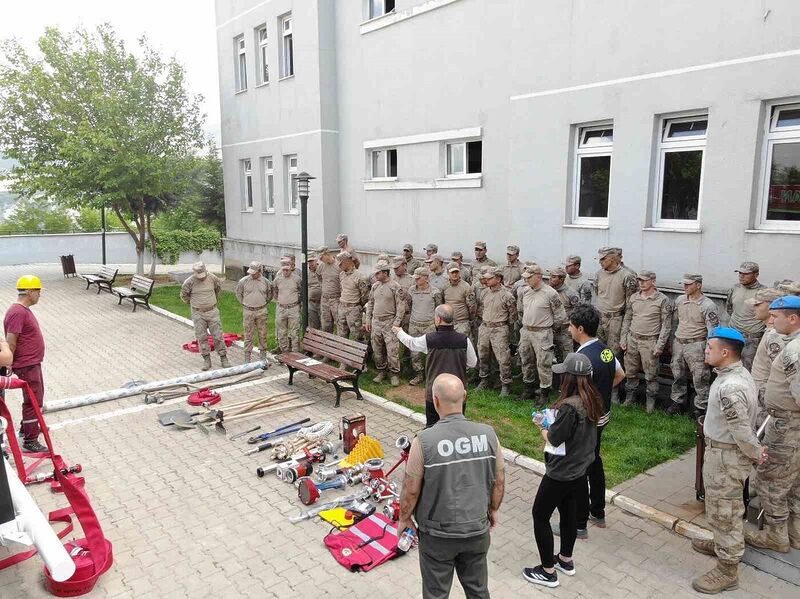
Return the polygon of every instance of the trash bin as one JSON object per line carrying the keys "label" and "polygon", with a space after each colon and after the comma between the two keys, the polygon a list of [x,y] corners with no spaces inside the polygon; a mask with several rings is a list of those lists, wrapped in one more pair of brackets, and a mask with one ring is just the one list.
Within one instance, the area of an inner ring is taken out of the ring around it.
{"label": "trash bin", "polygon": [[77,276],[74,258],[74,255],[67,255],[65,256],[60,256],[63,274],[64,277],[72,276],[75,277]]}

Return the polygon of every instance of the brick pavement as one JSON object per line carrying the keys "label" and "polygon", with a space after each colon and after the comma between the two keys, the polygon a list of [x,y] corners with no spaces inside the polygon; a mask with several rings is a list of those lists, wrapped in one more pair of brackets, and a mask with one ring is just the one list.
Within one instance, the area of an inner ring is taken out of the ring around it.
{"label": "brick pavement", "polygon": [[[273,477],[258,480],[253,471],[266,459],[242,455],[245,442],[230,442],[220,435],[160,427],[155,414],[170,407],[150,407],[100,420],[86,418],[142,404],[139,397],[51,414],[48,420],[60,423],[53,440],[70,463],[83,463],[88,489],[107,536],[114,543],[115,565],[101,580],[91,597],[234,597],[359,596],[418,597],[420,586],[416,553],[387,564],[369,573],[351,574],[336,564],[320,543],[328,528],[320,522],[288,523],[286,517],[300,510],[293,489]],[[537,563],[529,513],[539,477],[521,468],[508,465],[506,497],[490,553],[490,587],[495,598],[543,594],[561,597],[694,597],[688,581],[711,566],[712,560],[690,551],[688,541],[652,523],[611,508],[606,530],[591,529],[589,542],[579,541],[575,553],[578,574],[553,590],[535,589],[520,577],[522,567]],[[189,333],[185,326],[146,311],[119,310],[111,298],[83,292],[79,282],[59,280],[57,268],[45,273],[47,288],[41,306],[36,308],[48,342],[46,373],[49,397],[55,398],[111,388],[126,380],[166,378],[194,370],[199,359],[178,349]],[[402,416],[347,396],[340,411],[333,409],[332,387],[298,375],[296,390],[316,404],[258,421],[271,428],[304,416],[333,419],[356,410],[366,413],[369,433],[381,439],[391,461],[398,457],[393,442],[400,433],[413,433],[420,425]],[[0,573],[0,598],[45,597],[37,558]],[[797,589],[749,567],[742,568],[741,588],[728,597],[789,597]],[[223,393],[224,401],[255,397],[286,388],[281,379]],[[0,268],[0,302],[13,301],[13,281],[21,269]],[[63,499],[40,486],[31,489],[44,510],[63,504]],[[464,596],[456,581],[453,596]]]}

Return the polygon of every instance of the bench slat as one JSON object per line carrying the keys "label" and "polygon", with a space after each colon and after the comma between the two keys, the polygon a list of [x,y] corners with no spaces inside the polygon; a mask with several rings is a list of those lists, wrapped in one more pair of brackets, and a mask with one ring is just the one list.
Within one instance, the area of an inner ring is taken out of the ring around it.
{"label": "bench slat", "polygon": [[335,381],[347,380],[355,378],[355,373],[351,373],[326,364],[321,364],[312,366],[308,366],[298,361],[307,357],[302,354],[294,354],[300,357],[296,359],[289,359],[287,354],[282,354],[280,357],[283,363],[291,366],[296,369],[307,373],[326,382],[331,383]]}
{"label": "bench slat", "polygon": [[307,342],[303,339],[303,348],[307,351],[338,361],[363,371],[365,365],[366,351],[361,355],[354,355],[343,349],[339,349],[330,347],[324,347],[312,342]]}
{"label": "bench slat", "polygon": [[332,333],[325,332],[317,329],[308,328],[305,334],[305,337],[317,337],[328,342],[332,342],[336,345],[343,345],[357,349],[366,348],[366,344],[345,338]]}

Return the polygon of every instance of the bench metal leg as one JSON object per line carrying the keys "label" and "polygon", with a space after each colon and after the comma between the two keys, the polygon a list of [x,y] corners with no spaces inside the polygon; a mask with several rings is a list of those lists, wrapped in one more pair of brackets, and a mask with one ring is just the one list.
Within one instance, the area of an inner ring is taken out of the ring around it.
{"label": "bench metal leg", "polygon": [[353,389],[355,393],[358,400],[364,400],[359,387],[359,379],[361,372],[362,371],[358,371],[355,378],[353,382]]}
{"label": "bench metal leg", "polygon": [[88,290],[91,284],[91,282],[87,280],[86,289],[87,290]]}
{"label": "bench metal leg", "polygon": [[296,371],[296,369],[290,366],[287,366],[289,370],[289,376],[288,385],[293,385],[293,378],[294,374]]}
{"label": "bench metal leg", "polygon": [[97,287],[97,294],[99,295],[102,288],[100,284],[98,282]]}
{"label": "bench metal leg", "polygon": [[334,407],[338,408],[339,406],[340,408],[340,403],[341,393],[346,390],[341,387],[338,383],[339,382],[333,382],[336,392],[336,399]]}
{"label": "bench metal leg", "polygon": [[119,298],[118,305],[121,305],[122,299],[123,301],[123,296],[121,295],[119,295]]}

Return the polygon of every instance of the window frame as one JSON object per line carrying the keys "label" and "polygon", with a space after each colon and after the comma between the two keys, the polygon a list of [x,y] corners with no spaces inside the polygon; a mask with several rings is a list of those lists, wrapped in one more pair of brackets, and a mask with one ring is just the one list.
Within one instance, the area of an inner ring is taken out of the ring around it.
{"label": "window frame", "polygon": [[[444,142],[444,179],[470,179],[481,178],[483,173],[483,158],[482,137],[455,139]],[[469,166],[469,143],[481,142],[481,171],[474,173],[468,172]],[[463,144],[464,148],[462,156],[464,171],[459,173],[450,172],[450,149],[452,146]]]}
{"label": "window frame", "polygon": [[[285,214],[298,215],[300,206],[297,185],[297,176],[299,172],[298,165],[298,158],[296,153],[294,154],[284,154],[285,189],[284,197],[285,203]],[[292,159],[296,163],[292,167]]]}
{"label": "window frame", "polygon": [[[613,148],[614,122],[609,120],[595,123],[575,125],[574,154],[575,158],[572,172],[573,182],[571,223],[579,225],[607,226],[609,221],[608,213],[610,212],[611,198],[611,174],[613,167]],[[582,167],[582,158],[593,158],[609,156],[609,177],[607,213],[605,217],[590,217],[580,216],[580,179]],[[611,142],[593,145],[581,146],[584,135],[593,131],[601,131],[611,129],[612,133]]]}
{"label": "window frame", "polygon": [[241,185],[242,199],[241,197],[242,212],[253,212],[254,206],[253,190],[252,171],[252,159],[246,158],[240,160],[241,176],[242,176]]}
{"label": "window frame", "polygon": [[[707,141],[710,122],[710,116],[708,110],[686,114],[676,115],[664,115],[659,120],[657,151],[656,156],[657,161],[655,198],[652,215],[653,228],[668,229],[699,230],[702,216]],[[695,219],[667,219],[661,218],[661,212],[663,200],[666,154],[681,152],[701,151],[701,167],[697,205],[697,215]],[[669,139],[668,134],[672,125],[701,120],[706,120],[706,127],[705,132],[702,136],[684,137]]]}
{"label": "window frame", "polygon": [[[368,158],[369,180],[376,181],[396,181],[398,177],[396,171],[394,175],[390,175],[390,165],[389,152],[395,152],[395,166],[397,170],[397,148],[393,147],[385,147],[383,148],[373,148],[368,151]],[[385,174],[384,176],[376,176],[375,169],[375,153],[383,153],[382,161]]]}
{"label": "window frame", "polygon": [[781,110],[787,109],[800,110],[800,101],[796,99],[776,101],[767,104],[766,117],[764,121],[764,140],[761,159],[761,166],[758,205],[756,228],[762,230],[800,231],[800,221],[768,219],[769,193],[773,152],[775,146],[780,144],[795,143],[800,144],[800,125],[777,127],[777,123]]}
{"label": "window frame", "polygon": [[387,0],[379,0],[381,8],[381,12],[378,14],[373,14],[372,10],[373,6],[372,0],[365,0],[366,7],[365,12],[365,21],[369,21],[394,13],[396,9],[396,0],[393,0],[393,4],[391,10],[386,11],[386,4]]}
{"label": "window frame", "polygon": [[248,90],[247,73],[246,46],[244,34],[240,34],[234,37],[234,85],[235,93],[242,93]]}
{"label": "window frame", "polygon": [[[280,67],[279,80],[291,78],[295,75],[294,62],[293,25],[292,13],[290,12],[279,17],[280,34],[281,38],[280,47]],[[287,37],[289,49],[287,53]],[[287,21],[289,26],[287,31],[286,25]],[[289,58],[289,62],[287,66],[287,55]]]}
{"label": "window frame", "polygon": [[262,207],[262,213],[269,214],[273,214],[277,211],[275,210],[274,191],[274,164],[273,157],[270,155],[261,157],[263,182]]}
{"label": "window frame", "polygon": [[[264,23],[254,29],[254,36],[256,52],[255,60],[256,62],[256,87],[267,85],[269,84],[269,62],[268,58],[269,38],[267,24]],[[261,37],[262,30],[265,34],[263,40]]]}

